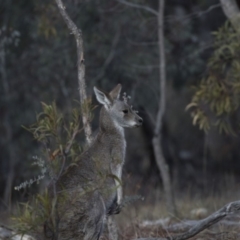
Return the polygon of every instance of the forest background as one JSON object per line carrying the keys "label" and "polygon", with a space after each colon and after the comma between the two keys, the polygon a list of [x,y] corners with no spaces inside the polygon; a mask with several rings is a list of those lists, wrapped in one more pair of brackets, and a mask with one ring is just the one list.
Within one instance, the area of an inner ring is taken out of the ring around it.
{"label": "forest background", "polygon": [[[41,154],[40,146],[22,126],[28,126],[35,122],[37,113],[41,112],[41,102],[50,103],[54,101],[62,113],[69,113],[79,98],[76,63],[77,63],[76,48],[73,36],[66,27],[59,13],[54,1],[2,0],[0,4],[0,85],[0,147],[1,151],[0,162],[0,205],[2,210],[9,210],[14,202],[27,200],[30,195],[40,189],[34,187],[15,192],[14,187],[19,185],[27,179],[31,179],[39,174],[39,169],[32,166],[33,157]],[[212,124],[210,129],[202,127],[206,132],[193,125],[190,110],[186,111],[186,106],[193,101],[193,97],[202,81],[208,74],[210,57],[214,54],[216,37],[213,32],[226,25],[226,17],[219,1],[168,0],[166,3],[164,15],[166,67],[166,109],[163,121],[161,144],[165,158],[169,166],[175,194],[179,198],[185,195],[196,197],[205,197],[221,194],[227,189],[234,191],[239,178],[240,169],[239,132],[239,107],[227,115],[227,127],[220,128]],[[152,141],[160,93],[159,88],[159,75],[158,26],[156,16],[140,8],[134,8],[119,1],[101,0],[70,0],[65,3],[68,12],[74,21],[82,29],[84,42],[87,91],[89,97],[93,97],[93,105],[97,105],[92,89],[94,85],[109,91],[118,83],[122,83],[124,91],[130,95],[135,107],[144,120],[143,128],[126,131],[128,145],[124,176],[125,192],[142,194],[149,203],[163,199],[161,192],[162,184],[158,168],[154,156]],[[142,0],[133,2],[158,11],[158,1],[146,1]],[[99,107],[96,107],[92,123],[93,129],[97,128]],[[208,121],[213,122],[216,118],[216,112],[206,111]],[[84,147],[84,135],[80,141]]]}

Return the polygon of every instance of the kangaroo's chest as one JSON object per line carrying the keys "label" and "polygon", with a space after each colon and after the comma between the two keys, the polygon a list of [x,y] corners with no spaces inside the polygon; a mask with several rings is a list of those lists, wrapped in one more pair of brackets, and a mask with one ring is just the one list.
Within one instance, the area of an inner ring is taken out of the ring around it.
{"label": "kangaroo's chest", "polygon": [[126,143],[125,139],[121,139],[116,142],[113,141],[110,145],[110,149],[109,150],[111,161],[115,161],[119,164],[124,162],[126,153]]}

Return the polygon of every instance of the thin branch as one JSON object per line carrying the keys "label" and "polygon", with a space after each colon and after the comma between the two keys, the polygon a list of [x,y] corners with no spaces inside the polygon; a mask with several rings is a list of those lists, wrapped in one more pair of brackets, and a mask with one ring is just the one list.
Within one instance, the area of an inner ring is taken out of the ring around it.
{"label": "thin branch", "polygon": [[220,2],[219,4],[211,5],[208,9],[201,11],[197,11],[189,14],[182,17],[177,17],[170,15],[165,17],[166,21],[176,20],[181,21],[183,21],[191,19],[194,17],[199,17],[203,16],[203,15],[208,13],[215,9],[220,7],[221,6]]}
{"label": "thin branch", "polygon": [[103,13],[108,12],[116,12],[116,11],[119,7],[121,4],[118,4],[112,7],[113,8],[105,9],[99,9],[100,12],[105,12]]}
{"label": "thin branch", "polygon": [[166,85],[166,73],[165,58],[164,39],[164,22],[163,18],[164,14],[164,1],[159,1],[159,7],[158,26],[158,30],[159,50],[159,65],[160,85],[160,97],[158,107],[159,107],[157,115],[155,130],[155,135],[158,135],[160,130],[162,126],[162,120],[165,112],[166,102],[166,97],[165,93]]}
{"label": "thin branch", "polygon": [[62,163],[61,168],[58,174],[57,181],[61,176],[65,167],[66,159],[69,152],[72,146],[75,139],[76,135],[82,131],[82,129],[78,129],[79,126],[77,126],[74,130],[74,131],[71,138],[68,143],[65,149],[66,150],[63,150],[61,154],[62,154]]}
{"label": "thin branch", "polygon": [[87,142],[89,145],[91,142],[91,136],[92,132],[90,124],[90,117],[89,108],[87,105],[86,85],[85,82],[85,73],[84,54],[82,32],[70,18],[65,9],[65,7],[62,2],[62,0],[55,0],[57,4],[59,11],[68,27],[70,31],[74,34],[76,42],[77,47],[78,65],[77,63],[78,69],[78,79],[80,98],[82,114],[82,118],[84,130]]}
{"label": "thin branch", "polygon": [[113,40],[112,44],[111,49],[108,56],[107,57],[102,67],[100,72],[93,80],[93,82],[99,81],[104,75],[107,68],[112,61],[115,55],[116,49],[116,47],[119,41],[120,35],[120,30],[119,28],[115,35],[113,39]]}
{"label": "thin branch", "polygon": [[76,135],[82,131],[84,129],[78,129],[78,128],[77,126],[74,130],[73,134],[66,147],[64,153],[66,156],[68,154],[72,146],[75,139]]}
{"label": "thin branch", "polygon": [[[183,21],[190,19],[194,17],[199,17],[203,16],[203,15],[208,13],[215,9],[220,7],[221,6],[220,2],[219,4],[211,5],[208,9],[201,11],[197,11],[189,14],[183,17],[175,17],[170,15],[165,17],[164,19],[167,21],[170,21],[174,19],[174,20]],[[145,10],[152,13],[153,14],[157,16],[158,16],[158,12],[151,8],[147,6],[142,5],[123,0],[115,0],[117,1],[128,6],[136,8]]]}
{"label": "thin branch", "polygon": [[158,12],[151,8],[150,7],[138,4],[129,2],[130,1],[120,0],[115,0],[121,3],[134,8],[143,9],[157,16],[158,16]]}

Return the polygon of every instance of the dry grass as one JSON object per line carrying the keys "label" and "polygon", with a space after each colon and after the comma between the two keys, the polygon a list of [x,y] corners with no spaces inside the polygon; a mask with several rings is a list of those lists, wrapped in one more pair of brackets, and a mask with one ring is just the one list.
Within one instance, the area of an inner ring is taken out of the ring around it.
{"label": "dry grass", "polygon": [[[178,212],[178,216],[172,216],[170,218],[165,206],[163,196],[161,190],[152,190],[147,196],[144,201],[140,201],[124,209],[120,215],[115,217],[120,229],[121,240],[128,240],[143,237],[157,237],[172,236],[186,231],[186,222],[194,223],[198,220],[206,217],[219,209],[229,202],[235,201],[240,199],[240,192],[237,185],[228,179],[230,186],[227,184],[222,185],[222,190],[217,192],[209,191],[209,193],[192,195],[185,192],[185,194],[180,193],[176,195],[179,196],[176,200]],[[221,221],[210,228],[190,239],[195,240],[235,240],[240,239],[240,216],[230,216]],[[165,220],[164,225],[161,225],[143,226],[142,223],[147,220],[152,221],[161,220]]]}
{"label": "dry grass", "polygon": [[[157,237],[172,236],[186,231],[186,222],[199,220],[214,212],[228,203],[240,199],[240,192],[238,188],[238,185],[228,180],[230,182],[230,186],[226,184],[222,186],[222,190],[217,192],[210,191],[206,194],[197,193],[194,195],[187,191],[184,193],[176,193],[176,200],[178,211],[178,216],[173,216],[170,218],[165,206],[162,191],[158,189],[151,189],[149,188],[144,201],[140,200],[124,209],[116,218],[119,228],[120,240],[129,240],[141,237]],[[230,216],[194,237],[190,240],[235,240],[240,239],[240,216]],[[165,221],[164,225],[143,226],[142,224],[145,220],[154,221],[160,219]],[[10,225],[9,217],[9,213],[3,211],[0,215],[0,223],[6,225]],[[203,209],[206,211],[201,215],[193,214],[191,210]],[[107,240],[107,237],[102,237],[101,240]],[[129,196],[131,191],[127,190]]]}

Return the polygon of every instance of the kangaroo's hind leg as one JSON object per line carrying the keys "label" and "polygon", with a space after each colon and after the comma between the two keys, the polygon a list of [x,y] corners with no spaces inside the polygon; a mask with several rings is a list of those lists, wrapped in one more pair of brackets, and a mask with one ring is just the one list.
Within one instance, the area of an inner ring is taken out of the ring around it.
{"label": "kangaroo's hind leg", "polygon": [[100,237],[102,233],[105,219],[106,219],[106,209],[105,204],[101,195],[99,192],[95,191],[88,205],[88,210],[86,213],[86,220],[84,228],[85,235],[84,236],[84,240],[98,240]]}
{"label": "kangaroo's hind leg", "polygon": [[98,191],[94,191],[85,195],[78,201],[73,204],[74,205],[69,204],[69,208],[62,217],[62,220],[59,227],[59,240],[97,240],[100,238],[103,228],[104,223],[106,216],[106,209],[105,204],[102,197]]}

